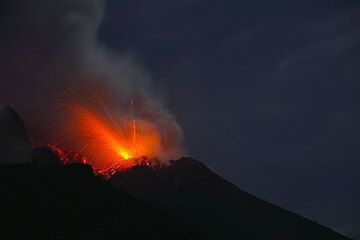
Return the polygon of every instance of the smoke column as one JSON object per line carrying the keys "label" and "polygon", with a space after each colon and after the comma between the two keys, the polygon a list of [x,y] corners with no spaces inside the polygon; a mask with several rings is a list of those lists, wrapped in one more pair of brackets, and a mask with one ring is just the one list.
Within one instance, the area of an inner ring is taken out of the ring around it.
{"label": "smoke column", "polygon": [[0,102],[4,105],[10,105],[21,115],[31,132],[35,133],[42,140],[47,141],[52,132],[56,131],[51,113],[56,107],[57,100],[56,95],[78,86],[94,89],[107,103],[111,110],[120,114],[124,109],[128,109],[130,101],[134,99],[136,111],[141,113],[141,118],[152,123],[157,129],[161,137],[162,150],[159,154],[159,158],[164,159],[178,158],[182,151],[181,144],[182,132],[174,117],[165,107],[159,97],[160,93],[153,89],[149,75],[145,69],[131,56],[113,51],[98,41],[97,32],[100,26],[105,9],[105,2],[101,0],[65,0],[59,1],[37,0],[31,1],[25,0],[1,1],[0,34],[0,77],[1,81],[0,92]]}

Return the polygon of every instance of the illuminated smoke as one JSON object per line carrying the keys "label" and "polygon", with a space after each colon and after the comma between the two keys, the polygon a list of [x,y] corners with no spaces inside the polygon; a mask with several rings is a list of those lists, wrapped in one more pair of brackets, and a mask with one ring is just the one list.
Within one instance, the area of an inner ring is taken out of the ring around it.
{"label": "illuminated smoke", "polygon": [[[68,112],[61,112],[63,96],[76,89],[76,94],[71,96],[80,99],[82,110],[92,109],[93,105],[87,101],[95,96],[101,98],[108,108],[119,120],[131,112],[129,108],[132,101],[137,123],[143,128],[152,132],[151,136],[157,139],[149,155],[155,155],[161,161],[179,157],[182,151],[181,144],[182,132],[173,115],[167,110],[159,97],[161,93],[152,87],[149,75],[133,56],[119,53],[100,43],[97,37],[97,32],[100,27],[105,8],[104,1],[96,0],[71,0],[57,1],[37,0],[33,1],[21,0],[13,1],[1,1],[0,6],[3,13],[0,20],[1,34],[0,41],[2,52],[0,56],[0,76],[2,83],[0,90],[1,102],[13,106],[20,114],[28,125],[33,136],[44,142],[58,141],[62,136],[58,135],[61,130],[64,122],[75,124]],[[91,113],[96,117],[107,120],[107,116],[101,115],[97,109]],[[94,124],[94,122],[84,122],[81,124]],[[72,141],[63,141],[67,146]],[[91,90],[97,93],[87,95]],[[79,148],[78,144],[74,144],[75,148]],[[66,121],[60,117],[66,116]]]}

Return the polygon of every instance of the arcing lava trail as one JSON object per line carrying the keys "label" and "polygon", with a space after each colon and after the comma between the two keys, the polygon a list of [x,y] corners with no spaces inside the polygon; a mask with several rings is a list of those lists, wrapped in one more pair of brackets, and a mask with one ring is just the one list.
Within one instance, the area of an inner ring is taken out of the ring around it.
{"label": "arcing lava trail", "polygon": [[67,100],[61,99],[54,109],[55,117],[53,121],[55,125],[51,137],[40,142],[35,140],[35,146],[48,148],[61,159],[64,164],[79,163],[86,163],[91,165],[96,173],[108,175],[113,175],[114,173],[128,169],[136,165],[141,165],[152,166],[165,164],[167,161],[159,158],[164,151],[162,137],[157,126],[148,119],[141,116],[141,110],[136,111],[133,99],[128,103],[129,107],[118,111],[111,110],[100,97],[91,96],[88,91],[84,91],[88,94],[85,101],[83,96],[77,95]]}
{"label": "arcing lava trail", "polygon": [[100,172],[117,164],[121,168],[127,168],[134,165],[134,161],[130,160],[142,157],[151,158],[155,158],[157,152],[160,148],[160,137],[156,129],[151,123],[140,120],[121,118],[117,118],[113,116],[106,118],[82,106],[71,105],[66,107],[71,114],[71,118],[66,120],[66,126],[59,134],[59,139],[58,144],[67,146],[71,149],[79,153],[86,158],[91,165]]}

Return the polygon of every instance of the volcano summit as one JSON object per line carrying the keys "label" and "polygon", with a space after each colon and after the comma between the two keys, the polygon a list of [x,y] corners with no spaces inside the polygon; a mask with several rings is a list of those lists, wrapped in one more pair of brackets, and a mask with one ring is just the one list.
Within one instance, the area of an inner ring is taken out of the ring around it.
{"label": "volcano summit", "polygon": [[67,158],[78,158],[65,164],[52,149],[44,147],[40,148],[32,147],[27,137],[24,125],[19,116],[11,108],[5,108],[0,113],[0,157],[0,188],[2,195],[0,202],[1,209],[0,220],[0,235],[1,239],[116,239],[241,239],[248,240],[309,239],[346,240],[347,238],[327,228],[246,193],[211,171],[199,161],[189,158],[182,158],[165,165],[156,167],[145,164],[137,164],[121,171],[114,171],[110,178],[103,177],[84,161],[79,161],[79,156],[68,154]]}

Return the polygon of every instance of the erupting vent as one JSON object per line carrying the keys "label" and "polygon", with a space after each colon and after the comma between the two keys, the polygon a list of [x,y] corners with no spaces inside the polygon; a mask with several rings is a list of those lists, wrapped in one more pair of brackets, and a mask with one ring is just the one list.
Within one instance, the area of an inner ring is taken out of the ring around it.
{"label": "erupting vent", "polygon": [[126,169],[138,164],[150,164],[148,161],[155,158],[160,146],[160,137],[155,127],[150,123],[143,120],[137,120],[134,118],[119,118],[112,114],[107,113],[107,119],[85,107],[73,104],[69,104],[64,107],[68,112],[70,117],[66,119],[66,124],[58,136],[62,136],[56,145],[67,146],[79,153],[85,158],[88,163],[92,165],[95,170],[100,173],[113,173],[117,170],[121,170]]}
{"label": "erupting vent", "polygon": [[94,91],[86,87],[79,86],[57,94],[56,103],[48,114],[42,132],[47,133],[47,136],[40,136],[39,141],[43,144],[35,144],[35,146],[44,146],[49,148],[61,159],[64,164],[79,163],[86,163],[91,165],[96,173],[111,175],[118,171],[122,171],[137,165],[158,166],[167,164],[169,159],[179,157],[179,142],[181,130],[169,114],[159,111],[159,108],[152,104],[143,96],[133,95],[131,100],[118,98],[102,94],[110,105],[106,104],[104,98]]}
{"label": "erupting vent", "polygon": [[92,164],[84,157],[80,153],[69,150],[56,145],[48,144],[37,143],[33,142],[33,145],[40,148],[44,147],[50,149],[61,161],[64,165],[73,164],[90,164],[93,168],[94,173],[110,177],[111,176],[120,171],[124,171],[133,166],[137,165],[150,166],[154,166],[155,159],[150,159],[144,156],[134,158],[130,158],[126,159],[126,165],[124,160],[120,160],[116,163],[107,168],[101,169],[94,168]]}
{"label": "erupting vent", "polygon": [[162,139],[157,127],[147,118],[135,118],[134,101],[128,102],[127,107],[119,111],[111,111],[98,96],[93,97],[90,93],[91,100],[84,101],[80,95],[76,95],[69,101],[61,100],[56,110],[57,118],[55,122],[57,124],[56,129],[49,141],[45,144],[35,144],[35,145],[49,148],[61,159],[64,164],[79,163],[86,163],[91,165],[96,173],[111,175],[118,171],[122,171],[137,165],[145,165],[152,166],[159,164],[158,157],[162,149],[161,141]]}
{"label": "erupting vent", "polygon": [[110,116],[106,119],[99,115],[82,106],[72,105],[67,105],[68,110],[72,116],[63,130],[66,136],[63,140],[62,138],[59,143],[71,142],[74,149],[74,147],[92,164],[94,168],[100,171],[116,165],[122,166],[124,168],[130,167],[134,165],[133,161],[128,160],[142,157],[151,158],[156,157],[156,153],[159,148],[160,137],[153,125],[142,120],[129,119],[123,118],[119,119],[114,116]]}

